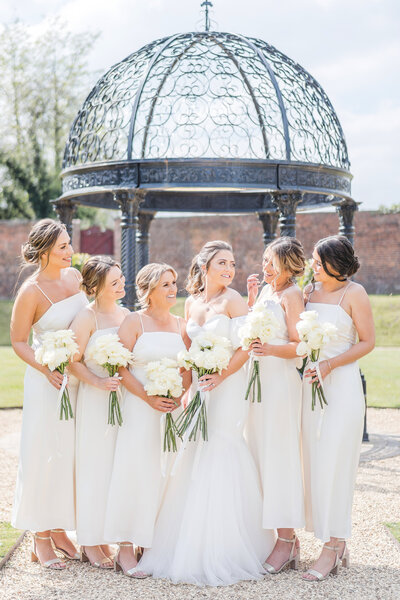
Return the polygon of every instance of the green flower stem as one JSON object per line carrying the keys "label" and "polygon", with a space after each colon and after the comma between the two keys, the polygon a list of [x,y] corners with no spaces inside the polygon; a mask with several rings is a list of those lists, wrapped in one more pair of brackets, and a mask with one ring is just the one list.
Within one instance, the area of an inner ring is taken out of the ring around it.
{"label": "green flower stem", "polygon": [[259,360],[253,360],[252,372],[244,400],[248,400],[251,392],[251,402],[254,403],[257,396],[257,402],[261,403],[261,386]]}
{"label": "green flower stem", "polygon": [[[60,420],[67,420],[74,417],[70,400],[68,389],[68,387],[65,387],[62,396],[60,404]],[[66,367],[68,363],[62,363],[56,370],[60,372],[63,376],[64,375]]]}
{"label": "green flower stem", "polygon": [[[116,391],[111,391],[109,395],[108,420],[108,424],[115,426],[117,420],[119,426],[121,426],[123,422],[122,415],[118,398],[118,395]],[[118,373],[118,369],[120,365],[112,365],[108,362],[101,366],[106,369],[110,377],[112,377]]]}

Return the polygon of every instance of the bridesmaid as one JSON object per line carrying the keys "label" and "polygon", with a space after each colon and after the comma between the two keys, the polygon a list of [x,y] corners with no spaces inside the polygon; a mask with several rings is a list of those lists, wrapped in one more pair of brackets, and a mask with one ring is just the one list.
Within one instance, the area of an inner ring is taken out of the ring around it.
{"label": "bridesmaid", "polygon": [[122,382],[127,391],[123,409],[124,422],[118,434],[108,500],[105,527],[105,540],[119,540],[119,552],[114,561],[115,570],[122,570],[124,574],[131,577],[141,578],[149,576],[138,569],[133,544],[147,548],[152,545],[154,526],[160,505],[164,484],[161,466],[162,451],[161,444],[160,420],[162,415],[175,409],[177,404],[167,398],[147,395],[144,388],[146,382],[145,367],[148,362],[162,359],[163,357],[176,358],[177,354],[189,344],[186,334],[186,324],[184,319],[170,314],[170,310],[176,303],[177,287],[176,283],[177,275],[173,268],[165,264],[151,263],[140,269],[136,279],[137,293],[142,309],[126,317],[119,330],[120,339],[125,346],[134,353],[135,361],[131,370],[121,369]]}
{"label": "bridesmaid", "polygon": [[[74,467],[75,425],[73,418],[65,421],[59,419],[57,404],[62,375],[35,362],[34,351],[41,343],[41,335],[45,332],[68,328],[74,317],[88,303],[85,294],[79,291],[80,274],[71,265],[72,249],[69,236],[64,225],[51,219],[44,219],[34,225],[21,251],[25,263],[37,265],[37,269],[21,287],[14,304],[11,320],[11,343],[16,354],[28,365],[24,381],[24,400],[19,465],[12,519],[13,528],[35,530],[32,559],[51,569],[63,569],[67,565],[56,556],[52,543],[67,559],[78,559],[79,555],[64,530],[75,530]],[[73,390],[70,385],[71,404],[75,413]],[[32,348],[28,342],[31,329],[33,330]]]}
{"label": "bridesmaid", "polygon": [[94,297],[94,302],[82,310],[75,318],[71,326],[75,333],[80,350],[69,370],[81,381],[78,394],[76,421],[76,480],[77,540],[81,547],[81,561],[89,560],[91,565],[100,568],[112,568],[111,552],[104,539],[104,524],[107,496],[111,475],[116,439],[119,427],[108,425],[108,408],[110,391],[116,391],[120,381],[114,377],[109,377],[106,370],[87,358],[87,352],[92,344],[102,335],[116,333],[124,318],[129,314],[129,310],[118,305],[117,301],[125,296],[124,284],[125,280],[118,262],[107,256],[92,256],[83,266],[81,287],[89,297]]}
{"label": "bridesmaid", "polygon": [[[294,279],[304,273],[305,261],[302,245],[295,238],[283,237],[268,244],[263,256],[263,275],[266,284],[257,300],[273,312],[280,324],[281,331],[276,338],[265,344],[258,342],[252,344],[252,353],[260,358],[260,374],[262,394],[262,403],[251,403],[247,428],[247,438],[260,473],[264,493],[263,506],[263,529],[277,529],[278,537],[274,548],[263,566],[271,574],[278,573],[287,566],[297,570],[300,554],[299,543],[293,528],[304,528],[304,499],[300,445],[301,400],[302,392],[301,379],[296,369],[296,349],[299,341],[296,325],[304,308],[302,293]],[[254,305],[258,291],[258,275],[251,275],[247,280],[249,308]]]}
{"label": "bridesmaid", "polygon": [[305,371],[302,425],[302,434],[306,507],[306,529],[313,532],[324,544],[321,554],[313,566],[303,577],[307,581],[321,581],[331,573],[336,575],[340,559],[344,567],[349,565],[349,556],[346,540],[351,534],[351,519],[352,501],[362,439],[364,412],[364,397],[357,360],[372,351],[375,342],[373,318],[369,299],[365,290],[362,286],[348,279],[359,270],[359,262],[349,241],[344,236],[331,236],[318,241],[313,252],[314,283],[306,289],[307,310],[317,311],[321,321],[333,322],[338,329],[338,338],[322,349],[319,366],[328,405],[321,409],[318,402],[313,412],[311,408],[311,382],[315,380],[316,374],[314,368]]}

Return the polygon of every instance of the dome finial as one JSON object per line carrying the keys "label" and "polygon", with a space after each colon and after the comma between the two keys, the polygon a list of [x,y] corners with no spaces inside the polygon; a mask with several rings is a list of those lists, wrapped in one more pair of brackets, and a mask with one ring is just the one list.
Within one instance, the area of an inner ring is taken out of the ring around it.
{"label": "dome finial", "polygon": [[205,6],[205,30],[207,33],[210,29],[210,25],[209,8],[213,6],[213,4],[212,2],[208,0],[204,0],[201,4],[201,7]]}

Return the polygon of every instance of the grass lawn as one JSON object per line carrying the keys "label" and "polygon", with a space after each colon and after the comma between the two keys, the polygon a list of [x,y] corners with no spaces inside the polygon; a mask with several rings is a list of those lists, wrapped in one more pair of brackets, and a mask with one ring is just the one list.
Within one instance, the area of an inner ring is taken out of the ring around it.
{"label": "grass lawn", "polygon": [[[367,397],[369,406],[385,408],[400,408],[400,381],[395,377],[400,361],[400,348],[376,348],[372,353],[359,362],[367,382]],[[2,367],[0,374],[0,408],[22,406],[23,394],[23,378],[25,370],[25,365],[14,353],[11,347],[3,346],[0,350],[0,363]]]}
{"label": "grass lawn", "polygon": [[0,560],[4,557],[20,536],[23,532],[20,530],[14,529],[8,522],[4,522],[0,521]]}
{"label": "grass lawn", "polygon": [[385,523],[386,527],[388,527],[388,528],[394,537],[400,542],[400,522],[396,523]]}

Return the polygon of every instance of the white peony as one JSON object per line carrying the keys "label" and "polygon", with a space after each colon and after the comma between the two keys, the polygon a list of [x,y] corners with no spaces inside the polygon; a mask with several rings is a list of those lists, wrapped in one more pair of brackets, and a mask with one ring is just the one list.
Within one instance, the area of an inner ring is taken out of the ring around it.
{"label": "white peony", "polygon": [[118,367],[122,366],[124,367],[133,362],[133,354],[121,343],[117,334],[105,334],[98,337],[93,344],[88,347],[87,352],[87,358],[92,360],[101,366],[109,365],[111,366]]}
{"label": "white peony", "polygon": [[268,309],[261,303],[255,305],[252,311],[246,317],[244,325],[239,330],[239,336],[241,341],[241,345],[244,350],[248,350],[252,342],[257,339],[260,339],[261,343],[265,343],[274,338],[279,334],[281,328],[279,323],[273,312]]}
{"label": "white peony", "polygon": [[59,330],[55,331],[45,332],[42,337],[42,341],[41,346],[36,349],[35,354],[35,359],[39,364],[46,365],[52,371],[66,365],[78,351],[78,346],[75,340],[74,332],[71,330]]}
{"label": "white peony", "polygon": [[158,361],[153,361],[148,363],[145,369],[147,382],[144,387],[147,394],[150,396],[157,395],[155,396],[178,397],[183,393],[182,383],[182,378],[179,372],[179,366],[177,361],[166,357]]}

